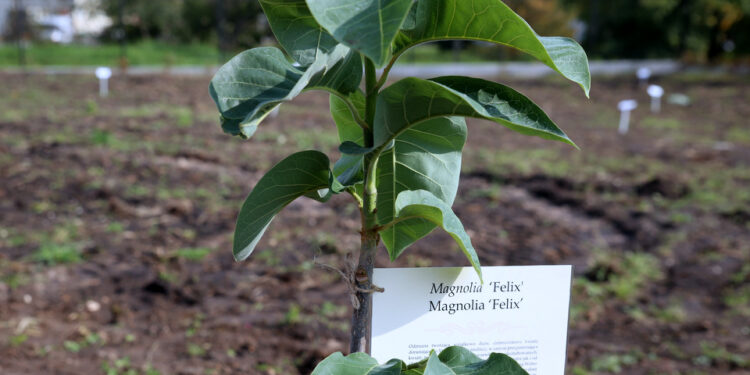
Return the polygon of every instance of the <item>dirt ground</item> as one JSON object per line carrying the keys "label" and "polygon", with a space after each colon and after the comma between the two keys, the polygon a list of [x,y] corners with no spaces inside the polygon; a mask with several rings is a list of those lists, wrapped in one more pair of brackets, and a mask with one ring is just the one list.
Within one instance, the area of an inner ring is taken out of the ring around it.
{"label": "dirt ground", "polygon": [[[347,348],[350,307],[346,288],[336,274],[316,266],[315,262],[340,266],[345,255],[358,247],[358,214],[348,197],[338,196],[325,205],[304,198],[293,203],[278,216],[248,262],[236,263],[231,257],[231,239],[238,207],[260,176],[285,155],[301,149],[322,148],[335,158],[337,142],[324,93],[308,93],[282,108],[279,116],[268,120],[249,142],[222,134],[207,89],[208,78],[114,77],[109,98],[97,98],[97,83],[88,77],[0,75],[0,372],[4,374],[308,374],[325,355]],[[589,101],[575,86],[558,80],[511,81],[511,85],[537,102],[582,149],[518,135],[491,122],[470,121],[461,188],[454,209],[464,223],[484,265],[573,264],[575,269],[568,353],[568,374],[750,374],[750,78],[684,74],[659,80],[668,94],[683,93],[692,101],[686,106],[665,102],[662,113],[650,114],[644,90],[628,79],[596,78]],[[383,250],[377,263],[382,267],[467,265],[464,257],[446,235],[437,232],[410,248],[395,264],[389,264]],[[629,135],[618,136],[616,102],[631,97],[639,100]]]}

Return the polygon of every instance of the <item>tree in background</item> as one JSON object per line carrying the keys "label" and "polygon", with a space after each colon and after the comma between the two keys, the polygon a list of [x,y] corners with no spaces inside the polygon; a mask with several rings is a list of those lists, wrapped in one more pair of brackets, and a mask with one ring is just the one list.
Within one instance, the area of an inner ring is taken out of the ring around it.
{"label": "tree in background", "polygon": [[[220,45],[228,49],[248,48],[260,44],[263,38],[271,34],[257,1],[231,0],[103,0],[102,4],[106,13],[114,19],[118,19],[121,6],[122,8],[125,38],[130,41],[153,39],[178,43],[185,43],[216,40],[221,35]],[[103,35],[104,39],[114,40],[119,25],[115,24]]]}
{"label": "tree in background", "polygon": [[566,4],[579,14],[580,18],[588,24],[584,37],[583,44],[590,56],[602,58],[636,58],[687,57],[699,61],[714,60],[728,51],[734,50],[739,53],[747,53],[750,48],[747,32],[748,18],[750,14],[750,0],[565,0]]}
{"label": "tree in background", "polygon": [[505,3],[512,8],[531,25],[533,25],[539,35],[551,35],[572,36],[573,29],[571,24],[575,17],[575,14],[561,5],[560,1],[556,0],[504,0]]}

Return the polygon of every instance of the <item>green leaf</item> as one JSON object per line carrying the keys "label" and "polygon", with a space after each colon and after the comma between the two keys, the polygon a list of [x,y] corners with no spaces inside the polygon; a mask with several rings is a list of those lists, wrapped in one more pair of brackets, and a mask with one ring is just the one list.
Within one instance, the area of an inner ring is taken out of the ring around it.
{"label": "green leaf", "polygon": [[447,76],[426,80],[414,78],[406,78],[384,89],[377,98],[377,109],[375,115],[374,144],[377,147],[385,144],[410,127],[434,117],[443,116],[463,116],[481,118],[490,120],[523,134],[538,136],[542,138],[561,141],[575,146],[568,136],[551,121],[541,108],[520,93],[504,85],[476,78]]}
{"label": "green leaf", "polygon": [[[354,118],[355,114],[360,118],[364,117],[365,107],[365,96],[358,90],[346,97],[342,98],[333,94],[330,95],[330,108],[331,114],[337,126],[339,139],[342,144],[349,142],[357,144],[363,144],[364,140],[363,130]],[[334,166],[334,175],[339,182],[345,186],[351,186],[363,182],[363,155],[359,154],[355,155],[351,155],[343,154],[339,160],[337,160]]]}
{"label": "green leaf", "polygon": [[339,146],[339,151],[344,154],[353,155],[363,155],[373,151],[374,148],[371,147],[365,148],[354,142],[346,141]]}
{"label": "green leaf", "polygon": [[362,184],[363,180],[363,155],[350,155],[344,154],[335,162],[333,172],[336,179],[343,187],[350,187],[358,184]]}
{"label": "green leaf", "polygon": [[433,351],[432,351],[426,363],[425,362],[424,374],[431,375],[455,375],[456,373],[449,367],[445,364],[441,362],[437,354]]}
{"label": "green leaf", "polygon": [[320,201],[325,201],[330,197],[330,193],[324,190],[330,189],[333,178],[328,157],[323,153],[316,151],[303,151],[291,155],[277,164],[263,176],[253,189],[243,204],[238,217],[234,237],[233,251],[235,259],[243,260],[250,255],[274,217],[284,207],[297,198],[304,195]]}
{"label": "green leaf", "polygon": [[281,51],[273,47],[261,47],[245,51],[236,56],[219,69],[211,81],[209,91],[221,114],[223,128],[225,132],[247,138],[253,135],[261,121],[277,106],[283,102],[291,100],[305,90],[318,89],[334,92],[339,95],[345,96],[357,91],[362,74],[361,57],[347,47],[339,45],[329,53],[320,53],[315,61],[302,71],[288,62]]}
{"label": "green leaf", "polygon": [[360,90],[356,90],[344,98],[331,94],[329,99],[330,111],[338,130],[338,135],[341,143],[348,141],[363,144],[364,137],[362,128],[354,117],[355,115],[360,119],[364,118],[366,105],[364,95]]}
{"label": "green leaf", "polygon": [[[378,160],[376,173],[377,203],[377,218],[380,225],[390,224],[396,217],[396,199],[402,191],[413,190],[426,190],[450,206],[454,201],[459,181],[461,166],[461,154],[466,138],[467,131],[464,119],[459,117],[445,118],[441,117],[425,121],[401,132],[395,139],[393,147],[381,153]],[[436,227],[435,223],[420,217],[415,217],[395,223],[380,233],[391,259],[395,260],[407,247],[429,233]]]}
{"label": "green leaf", "polygon": [[448,347],[438,355],[433,351],[426,360],[407,366],[401,360],[393,359],[384,364],[379,366],[375,360],[365,353],[354,353],[344,357],[341,353],[335,353],[326,358],[313,370],[312,375],[529,375],[517,362],[507,355],[492,353],[487,360],[482,360],[465,348],[457,347]]}
{"label": "green leaf", "polygon": [[452,368],[457,375],[480,374],[505,375],[529,375],[517,362],[507,355],[496,353],[492,353],[487,360]]}
{"label": "green leaf", "polygon": [[478,257],[464,228],[458,217],[454,214],[450,206],[430,192],[423,190],[416,190],[412,191],[404,191],[399,194],[396,200],[396,216],[392,225],[397,225],[399,222],[416,218],[425,219],[442,228],[455,240],[481,279],[482,275]]}
{"label": "green leaf", "polygon": [[464,366],[475,363],[481,362],[481,359],[468,349],[462,347],[456,346],[445,348],[439,355],[439,359],[444,363],[450,367],[455,367]]}
{"label": "green leaf", "polygon": [[307,0],[308,7],[318,23],[331,33],[337,41],[360,52],[369,58],[378,66],[383,66],[389,57],[391,45],[407,15],[412,5],[412,0]]}
{"label": "green leaf", "polygon": [[588,96],[590,88],[590,75],[587,57],[580,45],[570,38],[556,37],[539,37],[524,19],[519,16],[500,0],[443,0],[441,1],[418,1],[411,11],[408,18],[394,42],[394,56],[398,56],[408,48],[424,42],[439,40],[461,39],[491,42],[509,46],[531,55],[570,80],[579,84]]}
{"label": "green leaf", "polygon": [[304,66],[310,65],[317,59],[319,52],[328,53],[339,43],[319,25],[310,12],[304,0],[259,0],[272,30],[282,47],[298,62]]}
{"label": "green leaf", "polygon": [[383,365],[378,366],[377,361],[365,353],[353,353],[347,356],[343,356],[339,351],[329,356],[316,366],[311,375],[399,375],[404,367],[404,363],[398,360],[392,360]]}

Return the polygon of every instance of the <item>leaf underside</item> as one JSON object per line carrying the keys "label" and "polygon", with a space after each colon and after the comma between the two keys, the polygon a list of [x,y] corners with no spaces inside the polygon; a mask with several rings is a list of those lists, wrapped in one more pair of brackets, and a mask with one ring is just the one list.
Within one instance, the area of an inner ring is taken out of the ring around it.
{"label": "leaf underside", "polygon": [[320,53],[329,53],[338,43],[315,19],[311,13],[305,0],[259,0],[261,6],[274,34],[281,45],[293,59],[303,66],[308,66],[315,61]]}
{"label": "leaf underside", "polygon": [[287,205],[297,198],[304,195],[319,201],[326,201],[330,196],[330,192],[325,193],[325,189],[331,189],[332,174],[330,170],[330,162],[326,155],[317,151],[302,151],[289,156],[277,164],[266,173],[255,186],[243,204],[238,216],[234,237],[233,252],[236,260],[243,260],[250,255],[274,217]]}
{"label": "leaf underside", "polygon": [[425,190],[411,190],[401,192],[396,199],[396,217],[394,220],[399,221],[405,219],[417,218],[422,220],[426,220],[435,225],[440,227],[454,239],[477,273],[481,281],[482,278],[481,268],[476,252],[471,243],[470,239],[463,226],[460,220],[453,212],[449,204]]}
{"label": "leaf underside", "polygon": [[320,25],[324,27],[337,41],[358,51],[372,60],[376,66],[383,66],[390,56],[390,47],[412,5],[412,0],[307,0],[308,5],[311,12]]}
{"label": "leaf underside", "polygon": [[222,127],[225,132],[247,138],[253,135],[261,121],[280,103],[291,100],[304,90],[311,89],[320,89],[333,92],[345,96],[358,90],[358,84],[362,74],[360,56],[346,47],[339,45],[329,53],[319,55],[312,65],[301,70],[289,63],[281,51],[273,47],[260,47],[245,51],[236,56],[219,69],[211,81],[209,91],[222,115]]}

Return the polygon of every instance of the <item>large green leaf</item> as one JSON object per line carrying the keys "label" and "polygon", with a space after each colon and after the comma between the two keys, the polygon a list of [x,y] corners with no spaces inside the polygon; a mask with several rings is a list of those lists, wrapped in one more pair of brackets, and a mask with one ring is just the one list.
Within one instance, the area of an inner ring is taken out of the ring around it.
{"label": "large green leaf", "polygon": [[[360,91],[356,91],[346,98],[342,98],[332,94],[330,96],[330,108],[331,114],[337,126],[340,143],[351,142],[361,145],[364,137],[363,130],[354,118],[355,114],[360,118],[364,117],[365,109],[365,97]],[[336,178],[343,186],[350,186],[363,182],[363,155],[342,154],[341,158],[335,162],[333,171]]]}
{"label": "large green leaf", "polygon": [[266,173],[255,186],[243,204],[237,220],[234,238],[233,251],[236,260],[243,260],[251,254],[261,237],[277,213],[284,207],[300,196],[307,196],[320,201],[326,201],[330,196],[331,184],[333,180],[328,157],[323,153],[316,151],[303,151],[291,155],[277,164]]}
{"label": "large green leaf", "polygon": [[[466,138],[467,133],[465,121],[460,117],[439,117],[418,124],[400,133],[395,139],[393,147],[381,153],[377,165],[376,175],[377,189],[377,216],[379,224],[383,225],[393,222],[397,213],[396,204],[397,198],[402,191],[413,190],[426,190],[450,206],[454,201],[459,181],[461,166],[461,154]],[[433,230],[436,224],[422,217],[416,217],[399,221],[381,232],[381,237],[392,260],[396,259],[406,248]]]}
{"label": "large green leaf", "polygon": [[439,355],[439,360],[444,363],[450,367],[458,367],[465,366],[476,363],[481,362],[481,359],[471,351],[463,347],[455,346],[444,349]]}
{"label": "large green leaf", "polygon": [[331,33],[336,40],[360,52],[369,58],[378,66],[383,66],[389,57],[391,44],[405,19],[412,5],[412,0],[307,0],[308,6],[318,23]]}
{"label": "large green leaf", "polygon": [[361,127],[354,118],[354,111],[360,119],[364,118],[365,112],[365,97],[361,91],[357,90],[344,98],[331,94],[330,97],[330,111],[335,123],[337,127],[339,139],[341,143],[348,141],[363,144],[364,133]]}
{"label": "large green leaf", "polygon": [[407,49],[420,43],[437,40],[460,39],[484,41],[507,45],[529,54],[579,85],[583,88],[587,96],[590,88],[590,75],[587,57],[580,45],[570,38],[554,37],[539,37],[524,19],[519,16],[500,0],[435,0],[433,1],[418,1],[412,9],[405,23],[394,42],[394,55],[399,55]]}
{"label": "large green leaf", "polygon": [[318,24],[308,8],[305,0],[259,0],[261,5],[272,29],[277,39],[284,49],[298,62],[304,66],[310,65],[317,59],[319,52],[325,53],[329,52],[339,43]]}
{"label": "large green leaf", "polygon": [[367,354],[361,353],[354,353],[344,357],[341,353],[334,353],[322,361],[313,371],[311,375],[529,375],[517,362],[507,355],[494,353],[486,360],[481,360],[467,349],[460,347],[448,347],[439,354],[432,352],[428,358],[420,362],[406,366],[401,360],[393,359],[382,365],[378,366],[377,362]]}
{"label": "large green leaf", "polygon": [[511,88],[497,83],[475,78],[447,76],[426,80],[415,78],[406,78],[390,86],[381,92],[377,100],[377,109],[375,115],[374,144],[378,146],[385,145],[408,128],[428,119],[441,116],[462,116],[482,118],[496,122],[522,134],[539,136],[546,139],[557,140],[576,146],[549,118],[544,111],[529,99]]}
{"label": "large green leaf", "polygon": [[416,218],[425,219],[440,227],[453,237],[481,279],[482,276],[480,264],[475,250],[472,245],[469,237],[466,233],[462,224],[458,217],[454,214],[450,206],[430,192],[423,190],[415,190],[411,191],[403,191],[397,197],[395,206],[396,210],[396,214],[393,225],[397,225],[399,222]]}
{"label": "large green leaf", "polygon": [[245,51],[236,56],[219,69],[211,81],[209,91],[221,114],[223,128],[225,132],[247,138],[253,135],[261,121],[280,103],[291,100],[304,90],[321,89],[345,96],[357,91],[362,74],[361,57],[344,45],[338,45],[329,53],[321,53],[309,67],[302,71],[289,63],[281,51],[273,47],[261,47]]}
{"label": "large green leaf", "polygon": [[365,353],[353,353],[347,356],[343,356],[339,351],[331,355],[319,363],[313,371],[311,375],[400,375],[405,367],[404,362],[397,360],[392,360],[382,365],[378,365],[377,361]]}

